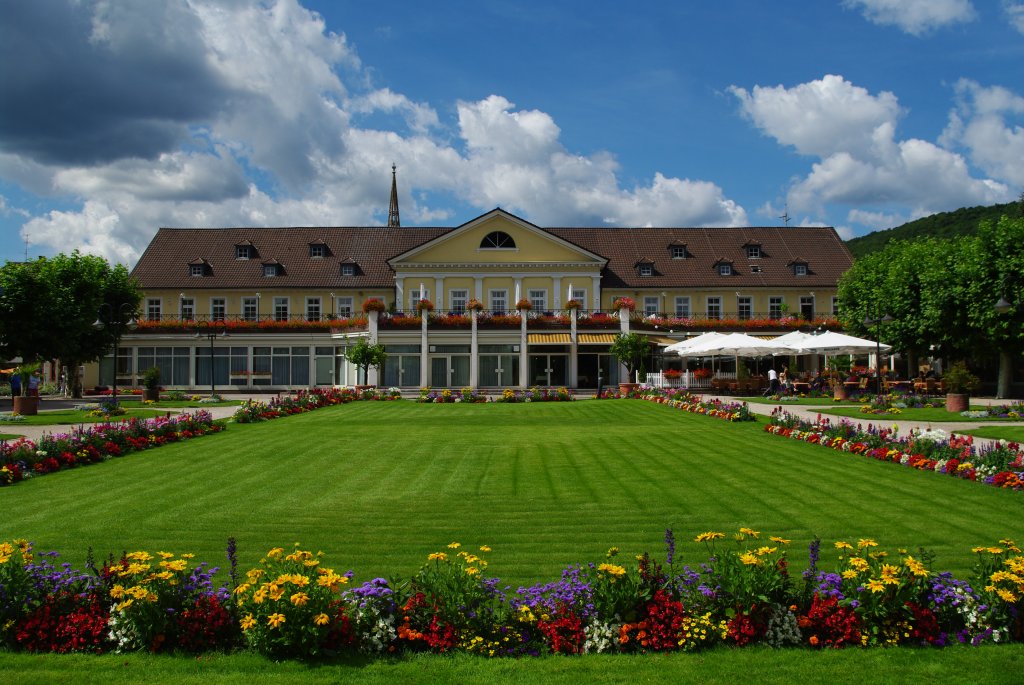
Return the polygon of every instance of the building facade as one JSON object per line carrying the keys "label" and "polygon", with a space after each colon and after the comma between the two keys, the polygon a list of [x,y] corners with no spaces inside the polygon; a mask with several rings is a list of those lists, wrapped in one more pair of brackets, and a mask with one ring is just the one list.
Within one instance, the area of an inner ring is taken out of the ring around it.
{"label": "building facade", "polygon": [[[607,349],[617,333],[628,330],[649,336],[657,367],[656,349],[705,330],[744,330],[766,335],[833,322],[837,279],[853,263],[850,253],[832,228],[542,228],[498,208],[454,228],[401,228],[395,198],[387,227],[160,228],[133,271],[144,291],[138,327],[121,338],[116,362],[111,354],[84,377],[86,386],[111,384],[116,369],[118,386],[134,386],[147,367],[159,366],[164,387],[188,389],[212,387],[219,391],[269,391],[367,383],[405,388],[561,386],[588,389],[627,380]],[[389,354],[383,368],[362,379],[345,359],[345,349],[360,337],[383,344]],[[373,299],[382,303],[383,312],[367,312]]]}

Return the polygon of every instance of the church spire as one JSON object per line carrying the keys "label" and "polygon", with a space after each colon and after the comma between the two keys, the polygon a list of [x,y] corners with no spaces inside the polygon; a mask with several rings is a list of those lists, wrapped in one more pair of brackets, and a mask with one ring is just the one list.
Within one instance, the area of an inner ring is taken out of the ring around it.
{"label": "church spire", "polygon": [[392,169],[393,174],[387,227],[400,227],[400,223],[397,188],[396,171],[396,167],[393,162]]}

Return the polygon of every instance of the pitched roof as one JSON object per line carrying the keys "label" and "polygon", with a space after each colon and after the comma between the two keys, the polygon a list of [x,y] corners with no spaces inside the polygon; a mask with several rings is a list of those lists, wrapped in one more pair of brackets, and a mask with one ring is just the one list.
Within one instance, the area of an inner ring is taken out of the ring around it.
{"label": "pitched roof", "polygon": [[[451,227],[422,228],[406,227],[288,227],[284,228],[160,228],[132,272],[146,288],[256,289],[269,287],[330,288],[393,288],[395,275],[387,261],[456,229]],[[601,228],[543,228],[548,233],[609,260],[602,274],[602,288],[796,287],[834,287],[841,275],[852,265],[853,257],[832,227],[666,228]],[[280,262],[285,274],[272,281],[263,275],[261,263]],[[251,242],[259,257],[247,260],[235,258],[235,246]],[[187,265],[203,259],[209,266],[205,277],[191,277]],[[328,246],[327,257],[311,258],[308,245],[322,241]],[[355,276],[341,277],[340,263],[358,263]],[[762,258],[748,259],[746,245],[761,244]],[[792,266],[795,261],[808,264],[808,275],[795,277]],[[721,277],[714,265],[731,261],[733,274]],[[687,259],[673,259],[671,248],[686,245]],[[639,276],[637,264],[653,264],[652,276]]]}

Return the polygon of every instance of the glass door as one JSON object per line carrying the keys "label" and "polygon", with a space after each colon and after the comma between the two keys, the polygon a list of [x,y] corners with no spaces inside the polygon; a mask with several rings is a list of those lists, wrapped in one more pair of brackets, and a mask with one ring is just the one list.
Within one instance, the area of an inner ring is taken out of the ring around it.
{"label": "glass door", "polygon": [[431,365],[429,383],[430,387],[450,387],[449,368],[449,358],[446,356],[436,356],[431,358],[430,365]]}

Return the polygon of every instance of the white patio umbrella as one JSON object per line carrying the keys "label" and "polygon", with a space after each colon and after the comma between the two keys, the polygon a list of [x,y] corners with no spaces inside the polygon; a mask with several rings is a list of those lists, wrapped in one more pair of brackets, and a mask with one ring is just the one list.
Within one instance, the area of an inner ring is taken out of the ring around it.
{"label": "white patio umbrella", "polygon": [[803,344],[809,341],[813,341],[817,336],[796,330],[789,333],[773,338],[774,342],[785,345],[794,349],[793,354],[808,354],[811,352],[806,352],[800,349]]}
{"label": "white patio umbrella", "polygon": [[886,352],[892,349],[890,345],[831,331],[826,332],[796,346],[804,352],[828,355],[851,355],[872,353],[877,350]]}
{"label": "white patio umbrella", "polygon": [[685,351],[696,345],[700,345],[714,339],[724,337],[722,333],[711,331],[699,335],[693,338],[686,339],[672,344],[666,347],[664,352],[669,353],[676,353],[682,356],[700,356],[698,355],[689,355]]}
{"label": "white patio umbrella", "polygon": [[778,354],[792,354],[794,348],[777,342],[773,339],[763,339],[740,333],[732,333],[716,339],[709,340],[703,344],[686,349],[686,356],[701,356],[712,355],[746,357],[757,357]]}

